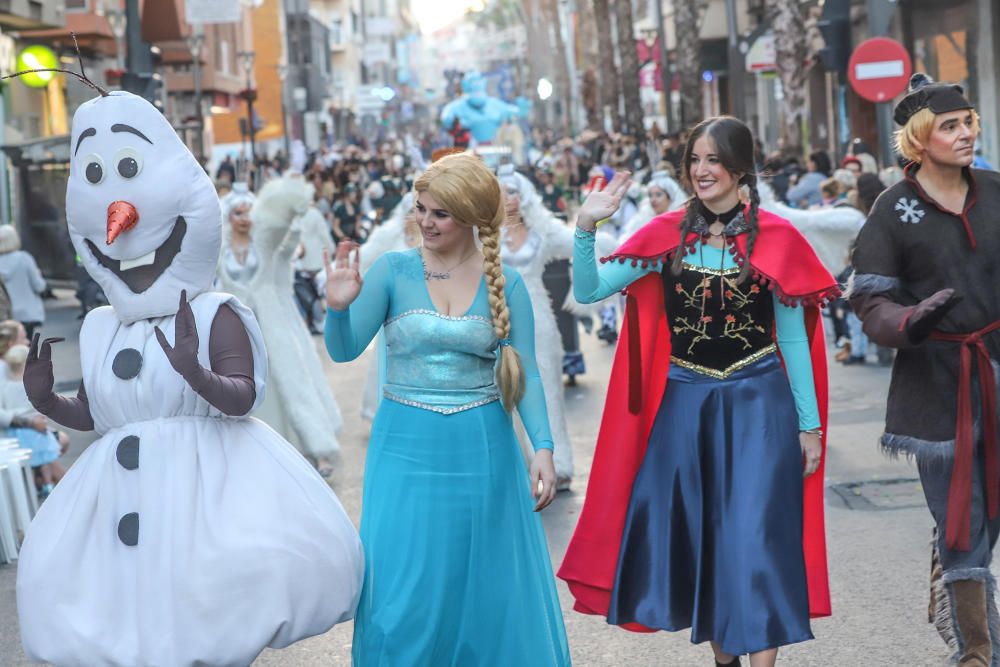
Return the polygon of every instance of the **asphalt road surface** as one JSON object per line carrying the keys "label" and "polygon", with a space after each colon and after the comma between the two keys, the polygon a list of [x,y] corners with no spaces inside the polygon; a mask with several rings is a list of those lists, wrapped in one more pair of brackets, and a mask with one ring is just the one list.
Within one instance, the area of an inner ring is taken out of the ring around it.
{"label": "asphalt road surface", "polygon": [[[827,531],[834,616],[813,622],[815,640],[781,650],[779,664],[799,666],[946,665],[947,650],[926,618],[931,519],[923,503],[915,468],[905,461],[890,461],[877,451],[876,441],[881,429],[889,370],[872,365],[831,368],[830,444],[827,471]],[[576,460],[576,476],[571,490],[560,494],[543,515],[552,561],[558,567],[582,506],[613,350],[593,337],[583,337],[588,370],[575,388],[567,388],[567,412]],[[574,613],[566,585],[558,583],[573,661],[576,666],[696,666],[714,664],[708,646],[693,646],[687,632],[636,635],[608,625],[603,619]],[[343,449],[331,482],[349,514],[358,522],[368,425],[360,419],[360,395],[371,353],[350,364],[335,365],[323,352],[321,339],[315,339],[326,373],[345,416],[345,427],[339,438]],[[319,637],[308,639],[282,650],[266,650],[254,664],[260,667],[349,665],[352,627],[348,622]],[[71,299],[50,303],[46,334],[67,336],[54,355],[58,388],[68,391],[80,381],[76,332],[79,326]],[[15,604],[16,565],[0,566],[0,666],[30,665],[21,650]],[[93,437],[75,433],[68,461],[74,460]]]}

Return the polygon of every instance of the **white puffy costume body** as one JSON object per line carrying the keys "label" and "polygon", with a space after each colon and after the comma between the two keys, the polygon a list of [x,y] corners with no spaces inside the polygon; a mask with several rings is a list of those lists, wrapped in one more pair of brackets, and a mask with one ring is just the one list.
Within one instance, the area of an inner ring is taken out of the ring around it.
{"label": "white puffy costume body", "polygon": [[[220,309],[231,308],[245,329],[252,349],[253,408],[263,400],[267,361],[262,335],[251,312],[230,295],[210,292],[221,241],[220,206],[211,182],[163,116],[142,98],[115,91],[81,105],[73,120],[67,216],[72,241],[86,269],[105,290],[111,305],[89,313],[79,336],[86,403],[99,438],[84,452],[39,511],[26,536],[18,569],[17,594],[22,641],[29,657],[63,666],[140,666],[249,665],[264,647],[282,647],[353,617],[360,591],[363,557],[357,533],[331,489],[291,445],[249,413],[228,417],[187,384],[154,334],[157,326],[175,351],[184,332],[175,332],[175,323],[192,315],[197,331],[197,362],[209,369],[210,331]],[[184,289],[191,309],[177,303]],[[121,210],[131,211],[122,224]]]}

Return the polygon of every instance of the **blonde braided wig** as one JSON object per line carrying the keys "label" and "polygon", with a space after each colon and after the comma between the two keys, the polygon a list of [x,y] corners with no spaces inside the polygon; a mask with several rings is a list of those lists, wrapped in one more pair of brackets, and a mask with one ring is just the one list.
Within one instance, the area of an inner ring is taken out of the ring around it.
{"label": "blonde braided wig", "polygon": [[524,394],[524,378],[521,360],[515,348],[509,344],[511,327],[509,311],[504,293],[505,281],[500,255],[500,228],[505,218],[503,196],[498,180],[479,158],[471,154],[461,153],[444,157],[433,163],[413,184],[417,193],[428,192],[450,215],[455,222],[466,227],[477,228],[484,258],[484,272],[494,333],[500,341],[500,357],[496,372],[496,381],[506,410],[511,411]]}

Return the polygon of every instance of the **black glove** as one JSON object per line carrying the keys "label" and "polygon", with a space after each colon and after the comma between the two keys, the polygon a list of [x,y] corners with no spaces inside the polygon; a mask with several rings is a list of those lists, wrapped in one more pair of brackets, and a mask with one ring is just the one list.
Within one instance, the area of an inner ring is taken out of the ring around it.
{"label": "black glove", "polygon": [[40,333],[35,333],[31,343],[25,365],[23,377],[23,382],[27,396],[34,407],[45,415],[46,409],[50,408],[53,396],[54,380],[53,367],[51,359],[51,345],[63,341],[65,338],[46,338],[39,346]]}
{"label": "black glove", "polygon": [[948,288],[939,291],[915,305],[906,323],[906,332],[912,344],[918,344],[926,340],[937,327],[943,319],[957,304],[963,300],[962,296],[956,294],[954,289]]}
{"label": "black glove", "polygon": [[181,376],[190,382],[199,377],[204,370],[198,361],[199,339],[193,311],[186,297],[186,290],[182,290],[180,297],[180,303],[175,319],[175,334],[173,347],[171,347],[159,326],[154,328],[156,337],[171,365]]}

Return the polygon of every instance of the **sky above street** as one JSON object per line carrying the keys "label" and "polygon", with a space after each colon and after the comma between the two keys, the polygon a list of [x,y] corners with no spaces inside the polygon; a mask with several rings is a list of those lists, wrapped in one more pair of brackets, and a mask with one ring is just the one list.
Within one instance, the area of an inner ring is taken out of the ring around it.
{"label": "sky above street", "polygon": [[484,4],[483,0],[412,0],[411,7],[423,33],[428,33],[445,26],[457,18],[461,17],[468,9],[480,9]]}

